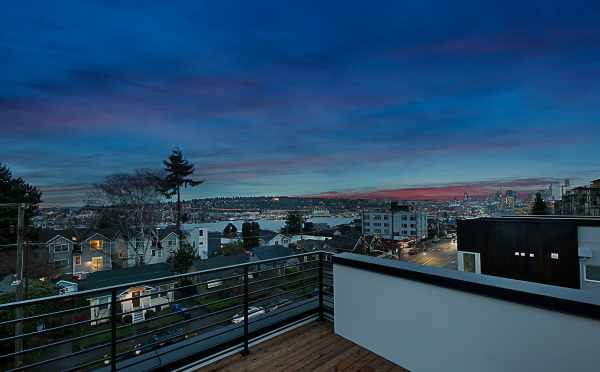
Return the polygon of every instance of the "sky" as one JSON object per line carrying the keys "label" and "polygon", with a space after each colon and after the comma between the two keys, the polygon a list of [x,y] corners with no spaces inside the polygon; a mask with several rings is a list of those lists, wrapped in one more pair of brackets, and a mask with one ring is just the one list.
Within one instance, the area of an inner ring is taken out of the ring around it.
{"label": "sky", "polygon": [[22,1],[4,4],[0,16],[0,161],[44,192],[45,206],[80,205],[93,185],[112,173],[159,168],[172,149],[178,146],[196,167],[195,177],[206,183],[184,194],[186,198],[222,196],[299,195],[437,199],[461,197],[466,189],[474,195],[501,189],[533,190],[568,177],[578,184],[600,177],[600,2],[596,1],[306,1],[89,1],[32,2]]}

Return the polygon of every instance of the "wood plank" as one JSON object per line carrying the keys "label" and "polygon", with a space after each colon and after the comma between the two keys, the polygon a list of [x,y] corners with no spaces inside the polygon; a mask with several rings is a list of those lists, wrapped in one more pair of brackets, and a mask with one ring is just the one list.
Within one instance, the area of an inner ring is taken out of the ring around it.
{"label": "wood plank", "polygon": [[238,363],[244,363],[266,351],[274,351],[285,347],[289,347],[293,345],[298,341],[307,338],[311,339],[316,335],[318,336],[327,331],[310,324],[297,328],[259,344],[250,348],[251,354],[245,357],[241,356],[239,353],[234,356],[229,357],[203,368],[202,371],[207,372],[224,371],[233,364]]}
{"label": "wood plank", "polygon": [[329,323],[311,322],[250,348],[250,355],[244,357],[238,354],[197,370],[199,372],[249,372],[253,371],[286,372],[301,371],[338,372],[406,372],[408,371],[354,343],[334,333],[332,327]]}

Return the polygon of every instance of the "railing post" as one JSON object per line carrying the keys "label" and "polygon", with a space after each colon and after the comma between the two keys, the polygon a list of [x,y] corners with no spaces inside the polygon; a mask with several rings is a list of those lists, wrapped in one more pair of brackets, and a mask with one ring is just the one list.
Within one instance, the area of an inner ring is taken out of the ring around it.
{"label": "railing post", "polygon": [[318,292],[319,298],[319,319],[321,322],[324,318],[323,292],[323,272],[324,268],[323,261],[323,253],[319,251],[318,256],[319,265],[318,274],[318,284],[319,288]]}
{"label": "railing post", "polygon": [[117,297],[116,290],[114,287],[111,291],[111,371],[116,371],[117,350],[116,346],[117,336]]}
{"label": "railing post", "polygon": [[247,264],[244,268],[244,301],[243,305],[244,309],[244,349],[241,355],[248,355],[249,353],[248,341],[249,327],[248,321],[249,303],[249,298],[248,292],[249,294],[248,283],[249,279],[248,278],[248,268]]}

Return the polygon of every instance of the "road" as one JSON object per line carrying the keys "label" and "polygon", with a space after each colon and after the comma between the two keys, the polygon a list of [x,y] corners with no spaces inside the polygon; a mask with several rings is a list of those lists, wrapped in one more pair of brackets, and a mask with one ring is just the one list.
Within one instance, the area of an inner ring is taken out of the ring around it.
{"label": "road", "polygon": [[427,241],[420,244],[418,248],[414,249],[418,252],[416,255],[410,255],[407,253],[402,254],[398,259],[420,264],[422,265],[439,267],[448,269],[457,270],[457,244],[449,239],[443,239],[439,242],[435,243],[431,241]]}

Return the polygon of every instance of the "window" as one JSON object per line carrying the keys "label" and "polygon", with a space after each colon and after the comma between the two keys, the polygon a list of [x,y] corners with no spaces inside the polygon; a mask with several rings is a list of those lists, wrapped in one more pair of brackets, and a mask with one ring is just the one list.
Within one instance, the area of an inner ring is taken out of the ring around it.
{"label": "window", "polygon": [[375,229],[374,232],[377,233],[381,233],[381,229]]}
{"label": "window", "polygon": [[203,235],[203,231],[201,228],[199,231],[199,236],[202,237]]}
{"label": "window", "polygon": [[68,265],[68,259],[61,259],[59,260],[55,260],[54,263],[56,267],[59,267]]}
{"label": "window", "polygon": [[585,280],[587,281],[600,282],[600,266],[598,265],[585,265]]}
{"label": "window", "polygon": [[95,271],[99,271],[103,270],[103,257],[92,257],[92,270]]}
{"label": "window", "polygon": [[405,215],[403,215],[401,219],[404,221],[408,220],[407,219],[407,216]]}
{"label": "window", "polygon": [[370,226],[370,223],[369,222],[365,222],[364,225],[366,226]]}
{"label": "window", "polygon": [[367,228],[366,227],[365,232],[370,232],[370,230],[371,229]]}
{"label": "window", "polygon": [[167,246],[170,248],[172,248],[176,246],[176,239],[171,239],[167,241]]}
{"label": "window", "polygon": [[95,240],[90,240],[90,247],[91,249],[99,251],[103,250],[103,240],[97,239],[93,239]]}
{"label": "window", "polygon": [[96,308],[99,310],[104,310],[108,309],[110,300],[109,297],[100,297],[99,299],[98,297],[98,302],[99,306]]}
{"label": "window", "polygon": [[407,233],[407,230],[402,230],[402,234],[405,235],[407,235],[408,231]]}
{"label": "window", "polygon": [[153,249],[151,251],[151,256],[155,257],[156,255],[156,251],[157,250]]}
{"label": "window", "polygon": [[68,252],[69,250],[69,245],[67,244],[56,244],[58,245],[54,245],[54,251],[55,253]]}
{"label": "window", "polygon": [[412,228],[415,228],[417,226],[414,224],[410,224],[411,229]]}
{"label": "window", "polygon": [[389,227],[389,224],[388,223],[384,223],[384,227]]}
{"label": "window", "polygon": [[403,223],[401,227],[406,228],[409,226],[405,223]]}
{"label": "window", "polygon": [[75,265],[81,265],[81,257],[80,255],[76,255],[75,257],[74,255],[74,259]]}
{"label": "window", "polygon": [[377,220],[381,220],[381,216],[375,216],[374,219]]}
{"label": "window", "polygon": [[459,271],[469,272],[476,273],[481,273],[480,254],[471,252],[458,252],[458,267]]}
{"label": "window", "polygon": [[389,219],[389,215],[388,217],[387,215],[383,217],[385,219],[383,220],[388,220]]}
{"label": "window", "polygon": [[410,216],[410,220],[413,221],[415,221],[415,216]]}
{"label": "window", "polygon": [[381,223],[373,223],[374,226],[381,226]]}

